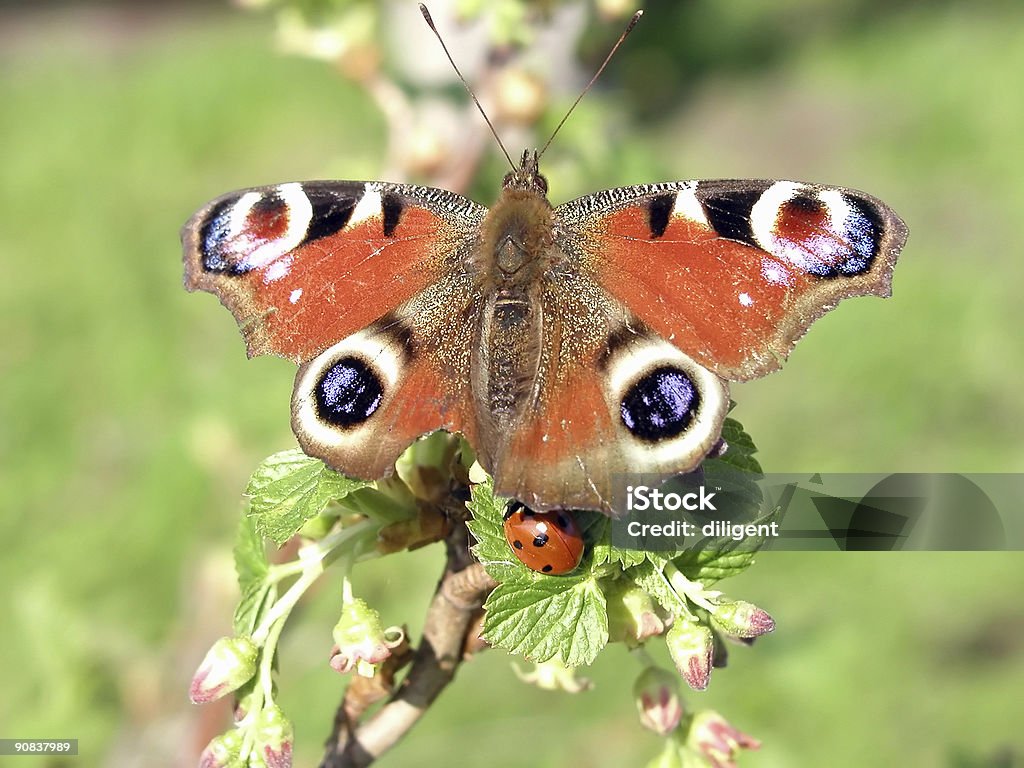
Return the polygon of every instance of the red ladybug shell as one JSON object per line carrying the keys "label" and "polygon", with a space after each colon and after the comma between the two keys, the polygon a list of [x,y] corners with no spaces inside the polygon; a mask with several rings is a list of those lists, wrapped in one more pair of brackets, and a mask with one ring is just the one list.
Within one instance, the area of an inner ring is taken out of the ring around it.
{"label": "red ladybug shell", "polygon": [[516,502],[510,508],[504,519],[504,533],[517,559],[534,571],[552,575],[561,575],[573,571],[580,563],[584,548],[584,541],[581,531],[570,513],[565,511],[535,512]]}

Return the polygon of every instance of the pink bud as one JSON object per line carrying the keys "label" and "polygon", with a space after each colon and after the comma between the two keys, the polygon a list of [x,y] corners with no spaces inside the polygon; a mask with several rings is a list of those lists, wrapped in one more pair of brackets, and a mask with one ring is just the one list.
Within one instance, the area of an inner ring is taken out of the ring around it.
{"label": "pink bud", "polygon": [[211,740],[202,753],[199,760],[199,768],[233,768],[240,765],[240,751],[243,740],[243,734],[237,730],[232,730],[218,736]]}
{"label": "pink bud", "polygon": [[774,621],[769,614],[757,606],[745,601],[737,601],[717,605],[712,615],[715,622],[727,633],[736,637],[745,639],[757,637],[772,631],[776,628]]}
{"label": "pink bud", "polygon": [[[254,725],[255,739],[255,752],[261,759],[266,768],[291,768],[294,733],[292,725],[278,706],[270,706],[261,711]],[[255,762],[250,758],[250,764]]]}
{"label": "pink bud", "polygon": [[706,710],[696,714],[691,723],[686,742],[687,746],[705,757],[714,768],[736,768],[735,758],[741,749],[755,750],[760,748],[760,742],[752,737],[740,731],[733,726],[718,713],[710,710]]}
{"label": "pink bud", "polygon": [[558,690],[575,694],[589,689],[593,685],[589,679],[576,676],[574,668],[566,667],[557,657],[544,662],[535,663],[532,671],[526,672],[522,671],[517,664],[513,666],[513,671],[520,680],[545,690]]}
{"label": "pink bud", "polygon": [[660,667],[650,666],[645,669],[634,683],[633,691],[641,722],[645,727],[661,736],[667,736],[677,728],[683,715],[683,708],[680,696],[678,676]]}
{"label": "pink bud", "polygon": [[354,669],[363,676],[372,677],[374,673],[374,666],[381,663],[391,656],[391,649],[400,644],[403,638],[402,632],[396,628],[384,630],[379,615],[362,599],[353,599],[344,604],[341,615],[332,633],[335,644],[331,652],[330,666],[340,673],[346,673]]}
{"label": "pink bud", "polygon": [[621,641],[632,647],[637,646],[650,637],[664,632],[665,627],[650,596],[646,592],[632,584],[627,588],[619,590],[612,589],[606,594],[607,600],[610,641]]}
{"label": "pink bud", "polygon": [[714,639],[711,630],[702,624],[678,619],[666,634],[666,640],[673,662],[688,685],[695,690],[703,690],[707,688],[712,668]]}
{"label": "pink bud", "polygon": [[190,698],[193,703],[200,704],[216,700],[242,686],[255,675],[259,649],[248,636],[221,637],[210,649],[194,675],[190,688]]}

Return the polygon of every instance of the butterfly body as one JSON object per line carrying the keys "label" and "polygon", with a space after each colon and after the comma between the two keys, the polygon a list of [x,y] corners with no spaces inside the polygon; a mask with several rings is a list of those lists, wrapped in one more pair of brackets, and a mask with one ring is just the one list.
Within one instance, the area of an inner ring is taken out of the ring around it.
{"label": "butterfly body", "polygon": [[439,428],[464,434],[495,481],[495,490],[538,510],[581,507],[613,513],[616,481],[635,471],[666,476],[692,470],[716,445],[728,405],[728,381],[754,378],[776,369],[811,322],[846,296],[889,293],[892,267],[906,237],[906,227],[885,204],[861,192],[794,182],[762,181],[670,182],[609,190],[552,207],[534,152],[526,152],[490,210],[442,189],[373,182],[296,182],[230,193],[199,210],[183,230],[187,287],[213,292],[235,313],[251,354],[273,353],[301,363],[292,398],[292,426],[304,450],[349,476],[383,477],[410,442]]}

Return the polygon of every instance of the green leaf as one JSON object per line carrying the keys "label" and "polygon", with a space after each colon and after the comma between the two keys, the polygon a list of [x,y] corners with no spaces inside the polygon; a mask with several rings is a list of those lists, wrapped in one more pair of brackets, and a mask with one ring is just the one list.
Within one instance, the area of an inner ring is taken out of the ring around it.
{"label": "green leaf", "polygon": [[525,580],[515,580],[499,584],[486,601],[483,637],[489,643],[538,662],[556,658],[571,667],[590,664],[608,642],[608,622],[606,599],[596,580],[588,575],[580,578],[553,577]]}
{"label": "green leaf", "polygon": [[[718,540],[714,547],[700,547],[688,550],[673,560],[674,565],[690,580],[698,581],[707,586],[725,578],[737,575],[753,564],[758,550],[764,545],[764,538],[753,537],[737,541],[730,539]],[[777,520],[779,510],[774,508],[755,520],[753,524],[770,523]]]}
{"label": "green leaf", "polygon": [[[727,417],[723,425],[722,436],[729,446],[723,455],[705,460],[702,465],[705,486],[718,489],[719,512],[705,517],[704,522],[712,522],[723,511],[731,524],[756,524],[772,522],[775,512],[763,510],[763,494],[757,482],[762,476],[761,466],[753,456],[757,447],[738,421]],[[756,553],[764,544],[764,538],[744,538],[737,540],[725,537],[716,537],[697,542],[672,558],[672,562],[689,579],[708,585],[741,572],[753,563]],[[701,523],[702,513],[694,513],[694,522]]]}
{"label": "green leaf", "polygon": [[757,449],[750,435],[746,433],[741,423],[731,418],[726,418],[723,424],[721,435],[722,439],[727,443],[727,450],[722,456],[707,461],[704,465],[717,461],[724,462],[744,471],[761,475],[763,471],[759,463],[753,456]]}
{"label": "green leaf", "polygon": [[487,482],[473,485],[471,489],[471,500],[467,505],[473,516],[467,525],[477,542],[472,548],[473,554],[491,576],[501,583],[517,577],[525,577],[524,572],[533,573],[514,557],[504,534],[503,521],[507,499],[494,496],[492,483],[489,478]]}
{"label": "green leaf", "polygon": [[272,455],[263,461],[253,475],[246,489],[246,494],[250,497],[249,514],[253,519],[256,533],[272,540],[279,545],[288,540],[304,523],[322,512],[330,502],[341,499],[353,491],[369,486],[369,482],[348,478],[328,468],[319,460],[308,457],[297,448]]}
{"label": "green leaf", "polygon": [[269,564],[266,554],[263,539],[256,531],[253,519],[246,514],[240,519],[235,546],[233,552],[236,572],[240,589],[244,593],[248,586],[255,582],[262,582],[269,570]]}
{"label": "green leaf", "polygon": [[[606,564],[617,565],[624,569],[634,567],[642,563],[646,560],[649,553],[640,550],[616,548],[611,542],[611,532],[612,520],[602,514],[603,523],[595,524],[595,533],[596,531],[593,559],[594,566],[601,566]],[[603,525],[599,529],[597,525]]]}
{"label": "green leaf", "polygon": [[263,613],[272,601],[267,599],[274,585],[264,580],[258,580],[248,583],[242,590],[242,595],[233,616],[233,630],[236,635],[251,635],[259,623]]}
{"label": "green leaf", "polygon": [[246,514],[240,521],[233,553],[241,597],[234,614],[233,623],[235,635],[250,635],[258,623],[271,586],[266,579],[269,572],[269,562],[267,558],[263,538],[256,531],[253,519]]}
{"label": "green leaf", "polygon": [[629,571],[628,576],[641,588],[661,605],[667,611],[676,614],[687,610],[685,602],[672,587],[664,575],[664,563],[658,563],[649,561]]}
{"label": "green leaf", "polygon": [[[486,602],[483,636],[489,643],[538,662],[557,657],[568,666],[590,664],[608,641],[608,621],[605,597],[591,571],[593,557],[585,558],[579,569],[571,574],[560,576],[549,576],[532,571],[514,557],[505,538],[503,525],[507,499],[493,495],[493,484],[489,481],[472,486],[472,499],[468,505],[474,516],[468,525],[476,541],[472,551],[491,576],[500,582]],[[574,513],[585,537],[590,541],[602,536],[607,526],[607,518],[596,513]]]}

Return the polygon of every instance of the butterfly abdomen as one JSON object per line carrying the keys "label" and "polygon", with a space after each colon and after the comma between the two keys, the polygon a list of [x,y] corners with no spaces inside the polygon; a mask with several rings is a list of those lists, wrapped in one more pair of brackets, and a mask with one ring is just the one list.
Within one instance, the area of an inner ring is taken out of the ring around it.
{"label": "butterfly abdomen", "polygon": [[507,431],[513,426],[535,381],[540,361],[540,310],[539,303],[525,293],[500,292],[489,300],[485,309],[487,317],[482,327],[481,349],[484,354],[478,359],[479,389],[477,396],[479,411],[483,420],[499,432]]}
{"label": "butterfly abdomen", "polygon": [[504,189],[482,224],[480,246],[476,256],[482,302],[481,321],[473,357],[473,389],[481,431],[494,437],[487,442],[496,446],[513,429],[536,383],[540,363],[544,284],[554,252],[552,206],[538,188],[510,186]]}

